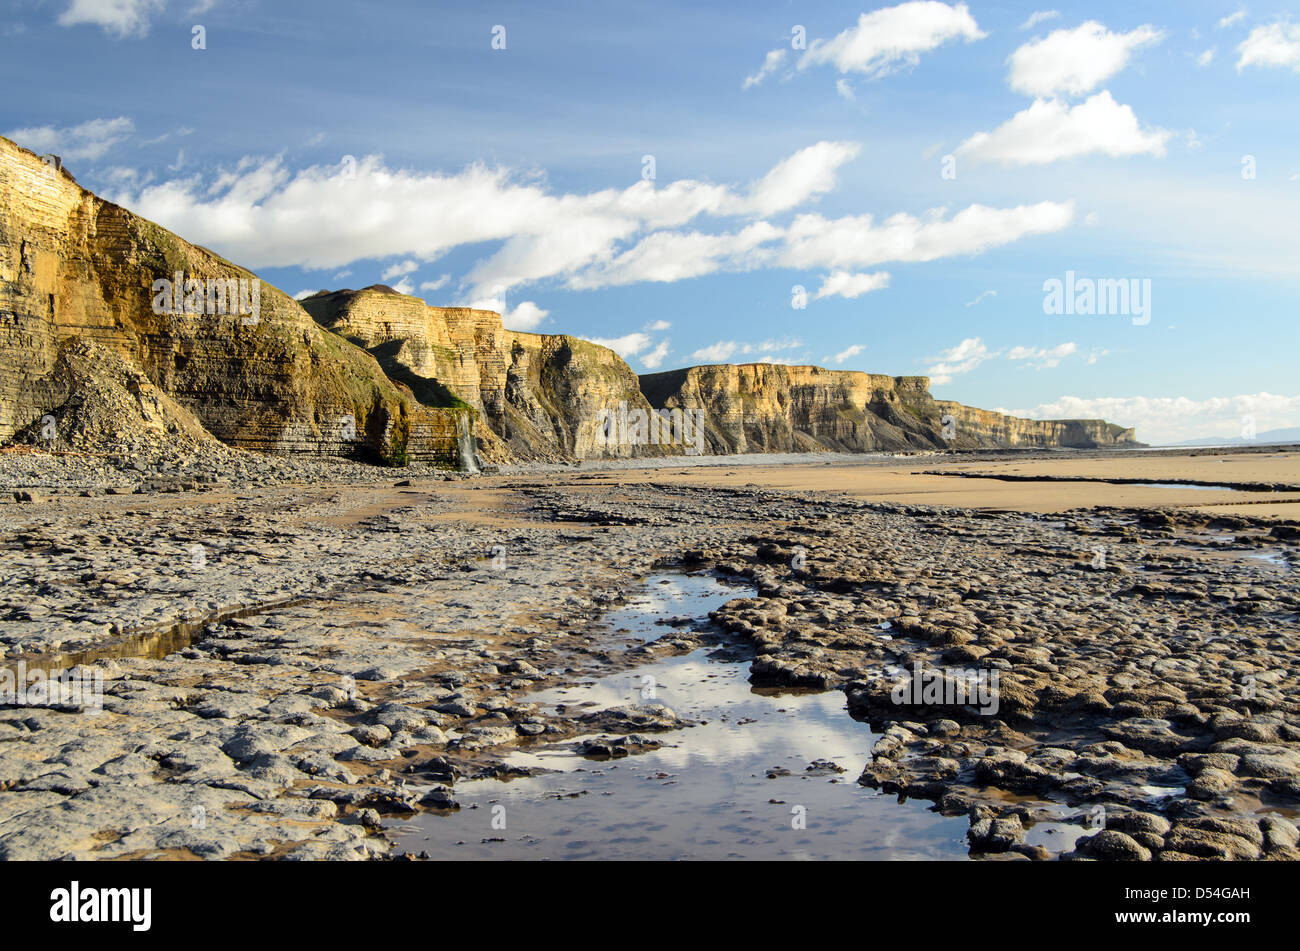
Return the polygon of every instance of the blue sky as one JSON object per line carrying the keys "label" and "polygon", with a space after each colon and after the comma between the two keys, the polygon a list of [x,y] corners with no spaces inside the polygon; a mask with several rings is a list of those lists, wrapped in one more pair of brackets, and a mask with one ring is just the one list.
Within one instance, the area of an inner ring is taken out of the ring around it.
{"label": "blue sky", "polygon": [[[0,68],[13,94],[0,107],[0,132],[40,152],[59,151],[80,183],[246,265],[289,293],[386,282],[436,303],[494,305],[514,328],[573,333],[614,345],[639,372],[701,363],[767,360],[933,377],[935,396],[1040,416],[1101,416],[1137,428],[1147,442],[1235,434],[1249,415],[1258,430],[1300,425],[1296,322],[1300,315],[1300,15],[1272,2],[904,4],[665,2],[478,3],[215,0],[16,0],[0,26]],[[1072,272],[1082,279],[1150,281],[1149,321],[1129,315],[1044,314],[1044,283]]]}

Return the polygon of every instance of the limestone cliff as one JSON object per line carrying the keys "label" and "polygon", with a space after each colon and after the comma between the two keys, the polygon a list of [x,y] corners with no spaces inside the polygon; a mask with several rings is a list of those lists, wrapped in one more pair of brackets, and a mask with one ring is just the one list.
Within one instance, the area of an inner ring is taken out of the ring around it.
{"label": "limestone cliff", "polygon": [[[58,370],[60,350],[79,340],[119,354],[223,442],[250,450],[361,453],[388,459],[413,458],[455,462],[457,425],[471,410],[453,398],[428,407],[384,375],[375,358],[320,328],[295,301],[233,264],[81,188],[66,171],[0,137],[0,442],[48,413],[59,419],[68,395],[68,374]],[[256,313],[216,313],[234,309],[205,298],[194,313],[157,313],[155,280],[173,281],[179,273],[184,281],[243,281],[258,290]]]}
{"label": "limestone cliff", "polygon": [[493,311],[429,306],[421,299],[399,293],[381,284],[362,289],[321,292],[305,299],[301,304],[321,325],[373,353],[389,376],[410,386],[416,393],[449,391],[479,411],[476,432],[481,456],[488,461],[531,460],[553,461],[598,457],[661,455],[666,451],[662,446],[601,443],[596,436],[602,409],[616,410],[620,403],[649,411],[635,374],[614,351],[569,335],[535,334],[504,329],[501,316]]}
{"label": "limestone cliff", "polygon": [[[508,331],[495,311],[434,307],[384,286],[318,293],[300,304],[232,263],[82,189],[66,171],[0,137],[0,440],[49,438],[86,449],[96,440],[130,448],[136,441],[103,431],[110,417],[153,439],[201,441],[205,433],[239,449],[368,455],[388,462],[412,459],[458,464],[471,426],[485,461],[561,461],[597,457],[676,455],[688,445],[639,444],[635,423],[610,442],[602,414],[617,413],[622,424],[655,408],[699,411],[704,417],[705,451],[713,453],[981,447],[1134,445],[1133,432],[1098,420],[1029,421],[932,399],[926,379],[775,365],[705,366],[638,377],[615,352],[572,336]],[[240,282],[254,295],[251,318],[228,299]],[[178,285],[160,303],[158,284]]]}
{"label": "limestone cliff", "polygon": [[[704,411],[707,451],[715,453],[818,451],[858,451],[994,447],[1060,447],[1087,448],[1135,444],[1134,431],[1098,420],[1033,421],[932,399],[927,377],[896,377],[807,366],[748,364],[700,366],[640,376],[642,390],[653,407]],[[946,429],[952,438],[945,438],[945,416],[951,416]]]}

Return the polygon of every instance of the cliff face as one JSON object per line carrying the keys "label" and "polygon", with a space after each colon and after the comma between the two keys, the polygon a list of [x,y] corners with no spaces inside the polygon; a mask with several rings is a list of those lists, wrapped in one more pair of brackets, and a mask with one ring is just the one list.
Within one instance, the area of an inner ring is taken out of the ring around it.
{"label": "cliff face", "polygon": [[[223,442],[239,447],[269,451],[352,453],[456,462],[458,418],[471,412],[453,399],[438,407],[425,406],[385,376],[374,358],[319,328],[295,301],[228,261],[80,188],[68,173],[43,163],[39,157],[0,137],[0,441],[48,413],[58,418],[69,394],[68,373],[55,371],[62,350],[77,340],[116,353]],[[156,313],[157,280],[175,281],[179,273],[182,281],[243,282],[257,302],[240,315],[198,294],[198,313]]]}
{"label": "cliff face", "polygon": [[[136,442],[105,430],[112,419],[156,440],[201,443],[209,434],[229,445],[249,449],[459,462],[471,427],[486,461],[560,461],[598,457],[675,455],[700,449],[714,453],[981,447],[1134,445],[1133,432],[1098,420],[1028,421],[931,398],[927,379],[776,365],[704,366],[638,377],[614,351],[575,337],[507,331],[495,311],[435,307],[382,286],[317,294],[300,304],[240,267],[80,188],[67,173],[0,137],[0,440],[46,438],[88,449],[95,440],[129,448]],[[645,418],[655,410],[684,410],[702,419],[702,447],[690,427],[671,430]]]}
{"label": "cliff face", "polygon": [[609,443],[598,438],[601,410],[617,410],[620,403],[649,412],[634,371],[612,350],[571,336],[534,334],[503,329],[500,315],[492,311],[428,306],[424,301],[377,285],[357,291],[322,292],[302,301],[303,307],[323,326],[373,353],[389,376],[410,386],[417,395],[443,388],[480,411],[475,432],[481,457],[489,461],[529,460],[554,461],[582,458],[664,454],[662,446]]}
{"label": "cliff face", "polygon": [[[707,451],[715,453],[821,451],[857,451],[997,447],[1054,447],[1088,448],[1135,444],[1134,431],[1096,420],[1032,421],[931,398],[927,377],[892,377],[861,372],[765,364],[703,366],[640,376],[642,389],[652,406],[704,411]],[[952,438],[945,438],[945,416],[951,416],[946,429]]]}

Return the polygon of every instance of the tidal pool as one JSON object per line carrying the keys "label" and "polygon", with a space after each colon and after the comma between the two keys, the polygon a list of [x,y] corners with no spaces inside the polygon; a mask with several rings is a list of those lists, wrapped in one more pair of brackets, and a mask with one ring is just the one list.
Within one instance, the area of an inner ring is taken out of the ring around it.
{"label": "tidal pool", "polygon": [[[558,771],[521,779],[461,781],[453,789],[461,810],[387,822],[401,848],[443,859],[966,859],[966,817],[943,818],[921,801],[903,802],[855,783],[876,738],[867,726],[848,716],[843,693],[756,689],[748,682],[750,653],[738,645],[712,646],[569,687],[520,696],[541,705],[592,710],[653,700],[702,725],[649,736],[666,744],[660,749],[604,762],[583,757],[572,740],[513,754],[508,762]],[[749,592],[708,575],[653,575],[640,595],[606,617],[611,626],[653,640],[672,628],[653,623],[658,619],[688,617],[705,624],[708,610]]]}

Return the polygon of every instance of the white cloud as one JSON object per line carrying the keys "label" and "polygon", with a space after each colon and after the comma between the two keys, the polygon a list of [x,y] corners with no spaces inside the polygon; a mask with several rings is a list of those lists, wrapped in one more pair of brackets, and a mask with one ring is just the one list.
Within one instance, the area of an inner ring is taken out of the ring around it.
{"label": "white cloud", "polygon": [[763,63],[759,70],[745,79],[742,85],[742,89],[747,89],[759,84],[769,75],[776,71],[784,61],[787,52],[783,47],[769,51],[766,55]]}
{"label": "white cloud", "polygon": [[1053,10],[1046,10],[1042,11],[1035,11],[1020,25],[1019,29],[1023,31],[1029,30],[1040,23],[1060,16],[1059,11]]}
{"label": "white cloud", "polygon": [[816,214],[798,215],[786,233],[784,246],[779,259],[783,266],[802,269],[871,267],[888,262],[922,262],[950,256],[972,254],[1012,242],[1027,235],[1058,231],[1066,227],[1073,218],[1073,203],[1042,202],[1002,210],[974,204],[945,220],[938,211],[930,213],[924,220],[908,214],[896,214],[877,225],[869,215],[828,219]]}
{"label": "white cloud", "polygon": [[733,341],[720,341],[711,345],[697,350],[690,355],[692,359],[705,361],[709,363],[721,363],[729,359],[740,345]]}
{"label": "white cloud", "polygon": [[658,369],[663,363],[669,352],[669,341],[665,339],[655,346],[653,350],[645,354],[640,358],[640,362],[648,369]]}
{"label": "white cloud", "polygon": [[569,280],[568,286],[573,289],[590,289],[644,282],[672,282],[722,271],[749,270],[765,259],[754,255],[762,246],[780,238],[782,231],[761,220],[736,233],[708,234],[697,232],[657,231],[609,262],[576,275]]}
{"label": "white cloud", "polygon": [[1216,51],[1216,47],[1212,47],[1199,54],[1196,60],[1198,66],[1204,68],[1212,63]]}
{"label": "white cloud", "polygon": [[648,324],[642,329],[653,332],[664,331],[670,329],[672,325],[670,321],[659,319]]}
{"label": "white cloud", "polygon": [[823,141],[800,150],[779,163],[751,187],[746,209],[758,215],[770,215],[793,208],[807,200],[827,192],[834,188],[839,167],[856,157],[862,148],[856,143]]}
{"label": "white cloud", "polygon": [[843,98],[851,102],[855,101],[856,97],[850,84],[847,79],[840,77],[836,82],[836,89],[838,94]]}
{"label": "white cloud", "polygon": [[97,119],[87,121],[75,126],[59,128],[47,126],[17,129],[4,133],[5,137],[37,153],[56,153],[66,160],[88,159],[92,160],[100,158],[114,146],[134,133],[134,123],[127,117],[117,117],[110,119]]}
{"label": "white cloud", "polygon": [[[476,264],[467,277],[474,297],[549,277],[571,276],[613,260],[621,246],[653,229],[677,228],[703,215],[750,217],[786,211],[834,187],[838,167],[859,152],[855,143],[815,143],[787,158],[745,191],[686,179],[662,186],[642,180],[623,190],[610,189],[584,194],[556,194],[534,180],[518,183],[509,171],[475,165],[453,175],[389,169],[378,156],[364,157],[352,168],[314,166],[292,174],[279,159],[246,159],[208,184],[196,177],[164,182],[110,197],[146,217],[253,267],[335,268],[361,260],[404,256],[430,261],[453,247],[486,242],[502,242],[494,254]],[[760,232],[744,231],[741,241],[760,236]]]}
{"label": "white cloud", "polygon": [[305,289],[293,295],[294,299],[300,301],[319,292],[319,289]]}
{"label": "white cloud", "polygon": [[[516,287],[555,278],[571,289],[590,289],[645,281],[672,282],[713,273],[780,267],[826,270],[870,267],[884,261],[926,261],[954,254],[971,254],[1033,234],[1059,230],[1069,223],[1072,207],[1049,202],[1003,210],[973,205],[945,220],[941,210],[920,218],[900,214],[876,223],[870,215],[832,219],[803,212],[785,229],[761,218],[795,208],[835,187],[837,169],[859,153],[856,143],[821,142],[793,153],[745,190],[687,179],[662,186],[642,180],[627,188],[585,193],[553,193],[535,178],[521,183],[507,170],[474,165],[454,175],[389,169],[378,156],[363,157],[348,174],[338,166],[289,171],[280,159],[245,159],[206,182],[200,175],[161,183],[124,184],[105,197],[252,268],[290,267],[333,270],[362,260],[433,260],[454,248],[496,242],[496,250],[477,261],[463,278],[469,300],[498,298]],[[702,217],[748,219],[738,228],[711,233],[682,227]]]}
{"label": "white cloud", "polygon": [[400,294],[409,295],[413,295],[415,289],[409,278],[404,278],[391,287]]}
{"label": "white cloud", "polygon": [[1035,39],[1018,48],[1010,58],[1009,83],[1012,89],[1036,97],[1049,97],[1063,94],[1080,95],[1088,92],[1124,68],[1133,52],[1140,47],[1158,42],[1163,38],[1163,33],[1149,25],[1143,25],[1128,33],[1112,33],[1097,21],[1089,21],[1073,29],[1058,29],[1042,39]]}
{"label": "white cloud", "polygon": [[652,339],[649,335],[642,332],[633,332],[617,338],[600,338],[596,337],[588,338],[591,342],[612,350],[625,359],[639,354],[651,345]]}
{"label": "white cloud", "polygon": [[1244,19],[1246,15],[1245,9],[1240,9],[1232,14],[1224,17],[1219,20],[1217,24],[1217,28],[1222,29],[1232,25]]}
{"label": "white cloud", "polygon": [[164,8],[165,0],[72,0],[70,6],[58,17],[58,24],[67,27],[86,24],[101,26],[106,33],[119,37],[143,36],[148,33],[151,17]]}
{"label": "white cloud", "polygon": [[969,307],[976,305],[982,301],[985,297],[992,296],[996,296],[996,291],[991,289],[982,292],[974,299],[965,303],[964,306]]}
{"label": "white cloud", "polygon": [[503,324],[507,329],[523,331],[529,331],[543,323],[549,314],[548,310],[542,308],[532,301],[523,301],[513,309],[503,314]]}
{"label": "white cloud", "polygon": [[919,54],[930,51],[952,40],[960,39],[970,42],[985,36],[963,2],[953,6],[934,0],[915,0],[861,15],[856,26],[847,29],[830,40],[814,40],[797,64],[800,71],[812,65],[831,64],[842,73],[859,72],[874,78],[883,77],[904,65],[915,66],[919,61]]}
{"label": "white cloud", "polygon": [[857,274],[843,270],[837,270],[827,276],[815,296],[815,300],[831,296],[839,296],[850,299],[855,298],[872,291],[888,287],[890,280],[889,272],[881,272]]}
{"label": "white cloud", "polygon": [[451,278],[451,274],[444,274],[434,281],[425,281],[420,284],[420,290],[424,292],[435,291],[440,289],[448,284]]}
{"label": "white cloud", "polygon": [[1008,360],[1026,361],[1028,365],[1039,368],[1053,368],[1059,365],[1062,358],[1077,353],[1077,345],[1073,342],[1067,342],[1050,349],[1019,346],[1013,347],[1006,355]]}
{"label": "white cloud", "polygon": [[965,338],[961,343],[940,354],[926,371],[933,385],[949,383],[954,376],[969,372],[987,360],[997,356],[997,352],[990,352],[980,338]]}
{"label": "white cloud", "polygon": [[[741,343],[734,341],[719,341],[709,346],[697,350],[691,354],[691,359],[702,360],[708,363],[721,363],[736,355],[771,354],[802,347],[802,342],[796,339],[786,339],[784,340],[767,340],[757,344]],[[782,362],[773,357],[769,356],[754,362]]]}
{"label": "white cloud", "polygon": [[1159,128],[1142,129],[1130,106],[1117,104],[1108,91],[1103,91],[1072,107],[1060,99],[1039,99],[992,132],[977,133],[958,147],[956,154],[978,161],[999,162],[1005,165],[1043,164],[1093,153],[1119,157],[1147,154],[1163,158],[1171,132]]}
{"label": "white cloud", "polygon": [[399,277],[413,273],[420,267],[419,263],[413,260],[406,260],[406,261],[395,263],[383,271],[382,275],[382,279],[386,281],[392,278]]}
{"label": "white cloud", "polygon": [[1072,418],[1103,419],[1127,427],[1136,427],[1139,440],[1154,444],[1165,444],[1183,440],[1217,437],[1233,438],[1240,435],[1243,416],[1252,416],[1258,432],[1300,425],[1300,395],[1289,396],[1261,393],[1197,400],[1181,397],[1122,397],[1084,398],[1065,396],[1053,402],[1026,409],[1000,409],[999,412],[1035,419],[1067,419]]}
{"label": "white cloud", "polygon": [[825,357],[823,362],[834,362],[838,364],[842,364],[847,360],[864,352],[865,346],[854,344],[834,355]]}
{"label": "white cloud", "polygon": [[1256,27],[1238,47],[1240,57],[1235,67],[1240,72],[1245,66],[1278,67],[1289,67],[1300,72],[1300,24],[1290,24],[1280,22],[1265,26]]}

